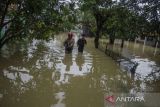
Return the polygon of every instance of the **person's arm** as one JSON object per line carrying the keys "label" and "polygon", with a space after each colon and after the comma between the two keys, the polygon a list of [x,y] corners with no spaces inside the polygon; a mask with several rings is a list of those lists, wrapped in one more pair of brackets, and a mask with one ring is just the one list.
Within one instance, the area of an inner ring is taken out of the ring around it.
{"label": "person's arm", "polygon": [[65,47],[67,43],[67,40],[65,40],[63,44]]}
{"label": "person's arm", "polygon": [[77,46],[79,46],[79,44],[80,38],[77,42]]}
{"label": "person's arm", "polygon": [[85,44],[87,44],[86,38],[85,40]]}

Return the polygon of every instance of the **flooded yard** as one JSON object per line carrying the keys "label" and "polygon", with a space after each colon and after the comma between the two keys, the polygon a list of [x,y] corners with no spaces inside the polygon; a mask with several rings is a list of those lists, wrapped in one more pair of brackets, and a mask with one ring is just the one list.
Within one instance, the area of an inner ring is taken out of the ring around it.
{"label": "flooded yard", "polygon": [[[87,46],[86,46],[83,54],[78,53],[76,45],[74,47],[72,54],[65,54],[64,49],[63,42],[66,37],[66,33],[61,35],[55,36],[55,38],[48,41],[40,40],[33,40],[29,43],[20,43],[8,44],[3,47],[3,50],[0,55],[0,107],[104,107],[104,97],[105,93],[131,93],[144,92],[142,93],[151,92],[160,92],[160,72],[159,63],[149,58],[137,57],[131,59],[139,63],[137,67],[135,75],[133,75],[129,72],[124,70],[125,64],[122,64],[122,67],[115,61],[110,57],[105,55],[104,52],[94,48],[93,41],[91,38],[87,38]],[[77,35],[74,39],[77,40]]]}

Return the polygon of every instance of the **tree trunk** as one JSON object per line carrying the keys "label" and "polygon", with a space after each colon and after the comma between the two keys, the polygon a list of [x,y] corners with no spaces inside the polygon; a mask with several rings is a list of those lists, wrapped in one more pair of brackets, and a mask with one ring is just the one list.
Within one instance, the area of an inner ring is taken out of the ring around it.
{"label": "tree trunk", "polygon": [[0,40],[0,50],[6,42],[10,40],[9,39],[11,38],[11,35],[10,37],[8,33],[9,31],[8,29]]}
{"label": "tree trunk", "polygon": [[109,39],[109,44],[113,45],[115,40],[115,36],[110,36]]}
{"label": "tree trunk", "polygon": [[155,43],[154,42],[154,46],[155,48],[160,39],[160,37],[157,37]]}
{"label": "tree trunk", "polygon": [[[101,29],[100,25],[97,25],[97,29],[95,38],[94,42],[95,44],[95,48],[98,48],[99,47],[99,43],[100,33],[100,29]],[[98,26],[99,26],[99,27],[98,28]]]}
{"label": "tree trunk", "polygon": [[102,26],[100,22],[100,20],[98,20],[98,17],[96,21],[97,25],[97,29],[95,38],[94,42],[95,44],[95,48],[98,48],[99,46],[100,31]]}
{"label": "tree trunk", "polygon": [[97,12],[95,12],[94,15],[95,15],[96,23],[96,34],[94,42],[95,46],[96,49],[97,47],[98,49],[99,45],[100,31],[101,31],[104,21],[102,20],[103,18],[101,14]]}
{"label": "tree trunk", "polygon": [[98,48],[99,46],[99,38],[100,37],[96,36],[94,41],[95,45],[95,48]]}
{"label": "tree trunk", "polygon": [[124,39],[122,39],[121,46],[122,49],[124,46]]}
{"label": "tree trunk", "polygon": [[7,14],[10,1],[11,0],[8,0],[5,5],[4,13],[3,11],[1,15],[0,26],[0,31],[2,31],[3,25],[5,18],[6,14]]}
{"label": "tree trunk", "polygon": [[[96,10],[95,9],[94,14],[96,21],[96,30],[97,28],[96,32],[96,36],[94,41],[95,45],[95,48],[98,48],[99,47],[99,43],[100,33],[102,30],[104,24],[107,19],[106,15],[105,17],[104,14],[99,11],[100,10]],[[98,2],[98,1],[97,0],[97,2]]]}

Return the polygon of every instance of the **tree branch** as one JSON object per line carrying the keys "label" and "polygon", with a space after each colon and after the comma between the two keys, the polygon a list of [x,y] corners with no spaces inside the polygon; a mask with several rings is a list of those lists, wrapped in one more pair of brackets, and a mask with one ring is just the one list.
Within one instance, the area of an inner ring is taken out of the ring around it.
{"label": "tree branch", "polygon": [[4,22],[5,17],[8,11],[8,8],[11,0],[8,0],[6,3],[4,11],[2,15],[1,21],[0,24],[0,32],[2,30],[3,26],[2,26]]}

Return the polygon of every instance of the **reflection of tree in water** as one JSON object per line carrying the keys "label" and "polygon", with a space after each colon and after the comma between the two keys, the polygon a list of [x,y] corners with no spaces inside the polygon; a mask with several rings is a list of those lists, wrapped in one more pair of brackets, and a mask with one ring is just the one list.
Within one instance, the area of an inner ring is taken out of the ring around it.
{"label": "reflection of tree in water", "polygon": [[75,60],[76,60],[76,63],[79,68],[79,71],[82,71],[82,67],[84,63],[84,56],[82,54],[78,53],[78,54]]}
{"label": "reflection of tree in water", "polygon": [[[47,105],[49,107],[52,103],[53,105],[53,95],[50,93],[54,93],[55,90],[52,89],[53,83],[48,77],[51,75],[51,72],[35,72],[32,79],[26,83],[23,83],[19,74],[17,76],[15,80],[9,79],[5,77],[3,79],[4,84],[5,82],[5,85],[1,85],[1,87],[0,91],[5,93],[3,93],[2,103],[0,100],[0,105],[3,107],[8,106],[6,107],[18,106],[16,107],[24,106],[26,103],[27,101],[27,106],[32,106],[32,104],[33,104],[38,107],[42,107]],[[28,97],[31,96],[33,97]],[[46,102],[47,99],[47,104]],[[7,103],[8,102],[10,103]],[[18,103],[19,102],[21,103]],[[37,103],[38,102],[40,103]]]}
{"label": "reflection of tree in water", "polygon": [[65,66],[66,64],[66,71],[70,71],[70,68],[73,63],[72,58],[72,54],[65,54],[64,59],[62,61]]}
{"label": "reflection of tree in water", "polygon": [[[155,67],[154,71],[147,75],[144,80],[145,82],[148,86],[149,88],[150,86],[152,90],[151,91],[156,92],[160,92],[160,68],[158,68],[156,69]],[[150,89],[148,90],[150,91]]]}
{"label": "reflection of tree in water", "polygon": [[[37,45],[26,46],[24,47],[21,45],[16,48],[6,47],[8,48],[3,51],[7,51],[1,54],[0,58],[0,62],[4,62],[0,64],[0,71],[4,71],[0,73],[0,92],[3,96],[0,100],[0,106],[4,107],[7,106],[7,107],[18,106],[18,107],[26,105],[26,106],[32,106],[32,103],[33,104],[38,107],[50,106],[51,104],[56,103],[56,99],[53,103],[53,95],[50,93],[54,93],[55,90],[53,90],[54,83],[52,82],[50,77],[52,73],[48,67],[48,62],[54,62],[55,59],[52,59],[52,54],[54,53],[47,53],[44,51],[48,51],[48,48],[43,46],[43,44],[35,44]],[[36,65],[39,60],[42,61],[38,63],[40,63],[41,69],[37,69]],[[26,56],[30,54],[31,54],[32,57]],[[48,57],[46,59],[45,55],[46,56]],[[54,66],[51,68],[54,69]],[[33,46],[33,51],[32,49]],[[28,96],[33,96],[31,97]],[[47,99],[47,104],[46,102]],[[27,101],[27,105],[26,104]]]}

